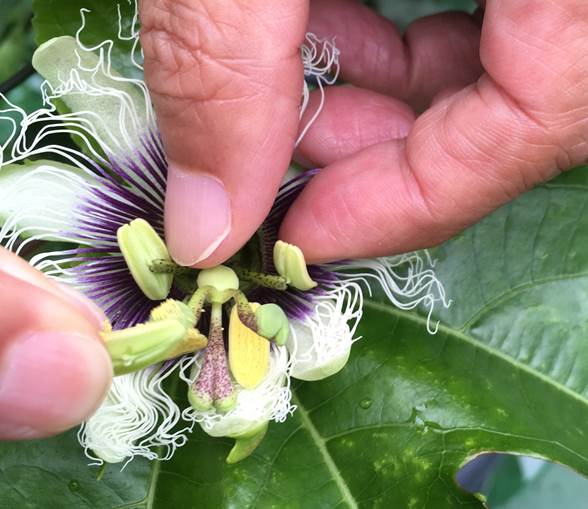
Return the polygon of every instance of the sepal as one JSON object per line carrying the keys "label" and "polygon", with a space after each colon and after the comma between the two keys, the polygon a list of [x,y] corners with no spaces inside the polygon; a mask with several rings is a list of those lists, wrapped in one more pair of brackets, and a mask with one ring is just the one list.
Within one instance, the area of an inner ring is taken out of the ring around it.
{"label": "sepal", "polygon": [[268,428],[268,424],[267,422],[245,434],[233,436],[236,440],[234,445],[226,459],[227,464],[234,464],[250,456],[259,445],[265,436]]}

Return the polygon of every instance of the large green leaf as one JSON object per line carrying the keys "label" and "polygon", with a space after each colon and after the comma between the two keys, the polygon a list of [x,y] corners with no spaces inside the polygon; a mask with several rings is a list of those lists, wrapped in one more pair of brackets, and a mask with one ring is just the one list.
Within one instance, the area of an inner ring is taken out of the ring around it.
{"label": "large green leaf", "polygon": [[423,508],[482,507],[482,501],[460,490],[454,482],[455,472],[469,458],[484,451],[508,451],[546,457],[588,474],[588,344],[587,335],[588,255],[583,251],[588,235],[588,216],[584,212],[588,199],[584,168],[561,180],[532,191],[437,250],[437,270],[455,304],[438,315],[442,320],[437,336],[428,336],[423,315],[398,311],[384,302],[368,301],[360,332],[365,338],[356,344],[349,365],[338,375],[318,383],[301,384],[295,390],[296,414],[284,424],[271,426],[267,438],[252,457],[232,467],[223,463],[232,441],[211,439],[198,431],[170,462],[150,464],[137,460],[120,474],[110,467],[103,482],[92,481],[90,471],[82,467],[81,452],[70,436],[32,444],[10,444],[2,447],[0,498],[20,502],[27,499],[30,507],[52,508],[48,493],[61,494],[53,507],[135,507],[139,508],[188,507],[282,507],[303,508],[348,507]]}

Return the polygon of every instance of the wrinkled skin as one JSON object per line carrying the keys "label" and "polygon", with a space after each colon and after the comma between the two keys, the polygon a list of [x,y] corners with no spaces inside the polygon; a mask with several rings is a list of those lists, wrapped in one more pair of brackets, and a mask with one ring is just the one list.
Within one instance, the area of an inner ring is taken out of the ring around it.
{"label": "wrinkled skin", "polygon": [[[142,35],[147,83],[151,90],[170,163],[170,177],[166,206],[166,237],[175,258],[184,263],[210,267],[227,259],[250,237],[266,215],[290,160],[297,135],[302,73],[298,49],[308,29],[319,36],[337,36],[344,80],[354,85],[329,89],[324,110],[294,155],[298,160],[325,169],[310,183],[289,212],[282,227],[281,238],[302,248],[309,262],[397,253],[441,242],[529,188],[588,158],[588,4],[583,0],[488,0],[475,15],[445,14],[415,21],[402,38],[394,26],[354,0],[258,0],[254,2],[206,0],[141,0]],[[47,435],[78,423],[95,408],[107,389],[111,368],[98,339],[100,315],[90,304],[55,287],[10,254],[0,253],[0,319],[0,438],[24,438]],[[17,374],[26,367],[38,374],[32,382]],[[70,362],[62,362],[66,351]]]}
{"label": "wrinkled skin", "polygon": [[[527,189],[586,159],[588,152],[588,4],[581,0],[493,0],[474,16],[445,14],[418,20],[409,27],[404,40],[394,27],[356,0],[270,0],[255,2],[142,0],[142,16],[147,82],[151,89],[173,172],[179,170],[212,174],[222,180],[230,197],[232,229],[215,252],[202,265],[220,263],[237,250],[259,225],[271,203],[286,168],[296,130],[300,88],[300,71],[296,50],[307,28],[320,36],[336,36],[341,53],[342,77],[355,87],[335,87],[328,92],[325,110],[296,153],[298,158],[325,170],[310,184],[289,213],[281,232],[283,239],[300,246],[310,262],[396,253],[439,243]],[[188,204],[190,196],[171,187],[167,202],[167,233],[173,253],[182,255],[203,248],[178,217],[189,215],[193,225],[207,220],[206,212]],[[425,111],[416,118],[413,108]]]}

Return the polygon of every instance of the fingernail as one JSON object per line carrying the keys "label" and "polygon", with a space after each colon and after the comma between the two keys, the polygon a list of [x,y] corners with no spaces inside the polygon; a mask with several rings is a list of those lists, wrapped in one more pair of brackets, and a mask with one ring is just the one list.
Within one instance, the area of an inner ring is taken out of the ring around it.
{"label": "fingernail", "polygon": [[0,438],[7,439],[37,438],[56,433],[77,425],[93,413],[104,397],[109,386],[112,370],[108,356],[104,348],[97,339],[76,334],[44,331],[26,334],[11,340],[0,359]]}
{"label": "fingernail", "polygon": [[58,286],[62,297],[86,316],[86,318],[96,324],[98,328],[102,328],[106,320],[106,316],[102,310],[89,299],[65,284],[59,282]]}
{"label": "fingernail", "polygon": [[165,219],[166,241],[171,255],[178,264],[192,266],[208,258],[228,235],[231,224],[231,215],[229,195],[221,181],[211,176],[201,173],[189,173],[174,167],[170,167],[167,188],[165,210]]}

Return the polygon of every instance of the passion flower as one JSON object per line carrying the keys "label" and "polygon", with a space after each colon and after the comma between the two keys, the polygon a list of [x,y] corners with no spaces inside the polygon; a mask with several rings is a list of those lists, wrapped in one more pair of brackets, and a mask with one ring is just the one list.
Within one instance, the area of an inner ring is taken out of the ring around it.
{"label": "passion flower", "polygon": [[[0,148],[0,243],[17,253],[36,252],[29,260],[34,267],[84,293],[104,310],[110,322],[103,332],[117,375],[103,404],[82,427],[78,437],[88,456],[98,463],[127,461],[138,455],[151,459],[169,459],[186,440],[195,422],[212,436],[231,436],[237,441],[228,461],[237,461],[250,453],[262,439],[269,421],[283,422],[295,409],[291,402],[290,377],[313,381],[338,372],[347,362],[362,314],[363,294],[377,284],[391,302],[403,310],[423,306],[431,314],[436,304],[449,305],[427,254],[414,253],[388,258],[306,266],[301,251],[278,240],[278,230],[286,211],[316,170],[300,174],[284,184],[266,221],[244,249],[228,262],[228,267],[199,272],[174,265],[167,253],[163,239],[163,208],[166,185],[167,164],[149,94],[143,80],[120,76],[111,66],[109,40],[90,49],[81,43],[79,37],[59,37],[39,46],[32,63],[46,79],[42,86],[44,107],[29,114],[0,95],[0,120],[12,128],[9,138]],[[309,34],[301,51],[305,76],[320,88],[335,81],[338,69],[338,53],[332,42],[320,40]],[[166,391],[163,382],[171,378],[186,382],[191,405],[182,411]],[[128,58],[141,71],[140,59],[134,51]],[[308,104],[308,87],[305,83],[301,110]],[[63,142],[63,134],[69,134],[73,143]],[[235,307],[223,310],[229,300]],[[137,29],[128,38],[137,40]]]}

